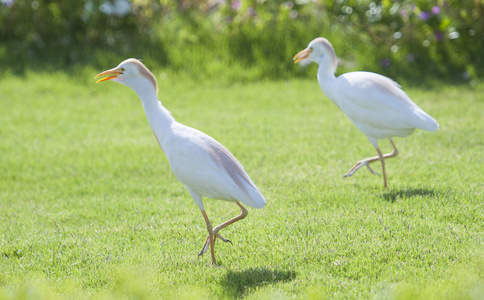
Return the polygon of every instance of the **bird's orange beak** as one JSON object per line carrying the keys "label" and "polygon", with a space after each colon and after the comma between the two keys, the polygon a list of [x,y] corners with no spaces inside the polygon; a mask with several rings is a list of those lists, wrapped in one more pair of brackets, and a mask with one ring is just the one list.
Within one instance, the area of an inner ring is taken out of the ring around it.
{"label": "bird's orange beak", "polygon": [[123,70],[122,72],[120,68],[115,68],[102,72],[95,76],[95,78],[106,75],[112,75],[101,79],[95,82],[98,83],[103,81],[110,80],[116,78],[121,74],[123,74]]}
{"label": "bird's orange beak", "polygon": [[302,60],[308,57],[312,50],[311,48],[308,48],[303,50],[298,53],[293,57],[294,63],[297,63]]}

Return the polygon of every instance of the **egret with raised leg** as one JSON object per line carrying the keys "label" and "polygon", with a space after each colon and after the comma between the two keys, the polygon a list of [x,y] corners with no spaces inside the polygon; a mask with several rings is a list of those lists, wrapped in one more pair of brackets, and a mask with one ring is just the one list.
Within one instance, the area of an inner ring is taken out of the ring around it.
{"label": "egret with raised leg", "polygon": [[[242,204],[255,208],[261,208],[265,206],[266,202],[264,197],[237,159],[218,141],[200,131],[177,122],[158,99],[158,86],[155,77],[140,60],[131,58],[122,62],[116,67],[98,74],[95,78],[106,76],[96,82],[100,82],[109,80],[117,82],[129,87],[137,94],[141,101],[147,118],[156,139],[159,145],[166,156],[173,172],[179,181],[184,184],[201,212],[206,224],[208,235],[200,252],[199,257],[210,249],[212,264],[216,266],[216,261],[214,249],[216,237],[225,242],[231,242],[220,235],[220,230],[246,217],[249,212]],[[211,224],[204,207],[202,196],[233,202],[240,208],[241,214],[215,227]]]}
{"label": "egret with raised leg", "polygon": [[[320,37],[310,42],[307,48],[294,55],[294,63],[303,62],[319,64],[317,75],[317,79],[322,91],[335,105],[341,109],[360,131],[364,133],[379,155],[358,161],[343,177],[351,176],[361,167],[366,166],[374,174],[379,174],[371,168],[369,164],[376,161],[380,161],[382,170],[384,188],[388,187],[385,169],[385,159],[395,157],[399,154],[392,137],[404,137],[410,135],[416,128],[432,132],[436,131],[439,127],[437,121],[414,103],[395,81],[382,75],[370,72],[359,71],[346,73],[336,77],[335,74],[338,62],[333,46],[327,39]],[[392,153],[382,154],[378,144],[378,139],[389,139],[393,149]]]}

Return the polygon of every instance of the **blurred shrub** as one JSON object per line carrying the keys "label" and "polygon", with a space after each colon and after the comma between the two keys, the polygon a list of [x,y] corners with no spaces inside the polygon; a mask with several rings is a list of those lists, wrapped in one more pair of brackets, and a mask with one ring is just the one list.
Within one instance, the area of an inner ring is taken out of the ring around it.
{"label": "blurred shrub", "polygon": [[21,66],[28,63],[45,61],[58,67],[80,63],[104,64],[108,61],[113,64],[126,57],[142,57],[150,64],[203,75],[224,72],[224,76],[240,79],[247,78],[282,78],[304,73],[292,64],[292,56],[307,45],[314,37],[325,36],[332,42],[342,63],[341,71],[363,69],[382,73],[394,77],[420,80],[431,76],[448,79],[470,80],[484,75],[484,55],[481,48],[484,43],[484,0],[393,1],[347,0],[297,0],[289,1],[255,0],[236,1],[222,0],[82,0],[73,1],[53,0],[1,0],[0,21],[0,62],[8,65],[15,61]]}
{"label": "blurred shrub", "polygon": [[14,61],[19,64],[45,60],[55,62],[57,66],[69,65],[86,59],[95,47],[108,48],[116,43],[122,46],[118,49],[129,53],[132,37],[138,33],[136,16],[131,12],[123,16],[119,15],[107,15],[101,11],[103,1],[99,0],[77,1],[49,0],[2,0],[2,6],[0,12],[0,49],[7,49],[7,51],[0,51],[0,60],[9,62]]}

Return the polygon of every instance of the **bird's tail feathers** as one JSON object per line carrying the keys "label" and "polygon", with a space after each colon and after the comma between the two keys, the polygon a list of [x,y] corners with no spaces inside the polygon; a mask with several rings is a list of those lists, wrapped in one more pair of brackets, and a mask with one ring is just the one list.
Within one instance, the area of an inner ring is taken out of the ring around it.
{"label": "bird's tail feathers", "polygon": [[248,205],[254,208],[262,208],[266,205],[266,201],[263,195],[262,194],[254,184],[248,186],[244,194],[245,197],[241,197],[243,198],[239,200]]}
{"label": "bird's tail feathers", "polygon": [[420,109],[416,111],[416,116],[418,117],[414,120],[416,121],[415,127],[424,130],[431,132],[435,132],[439,129],[439,125],[437,121],[431,116],[422,110]]}

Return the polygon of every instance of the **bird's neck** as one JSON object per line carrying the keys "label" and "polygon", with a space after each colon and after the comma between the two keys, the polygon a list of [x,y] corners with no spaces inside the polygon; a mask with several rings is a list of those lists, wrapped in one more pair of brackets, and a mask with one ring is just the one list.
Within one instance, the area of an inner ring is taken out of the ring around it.
{"label": "bird's neck", "polygon": [[320,64],[318,70],[317,77],[319,85],[324,94],[337,106],[341,109],[341,107],[338,101],[339,97],[335,97],[335,93],[337,84],[337,79],[335,75],[335,69],[331,68],[326,65]]}
{"label": "bird's neck", "polygon": [[323,62],[319,64],[317,75],[318,82],[323,92],[329,97],[331,95],[328,95],[334,84],[334,80],[336,79],[334,72],[335,72],[334,68],[330,68],[323,60]]}
{"label": "bird's neck", "polygon": [[154,134],[160,146],[163,150],[163,145],[166,137],[170,135],[172,131],[172,125],[176,122],[169,111],[164,107],[158,99],[155,90],[151,91],[144,91],[140,93],[137,93],[142,103],[146,116]]}
{"label": "bird's neck", "polygon": [[318,61],[319,66],[318,69],[318,80],[319,78],[327,80],[335,79],[335,75],[336,69],[335,62],[334,62],[326,57],[327,58],[323,58]]}

